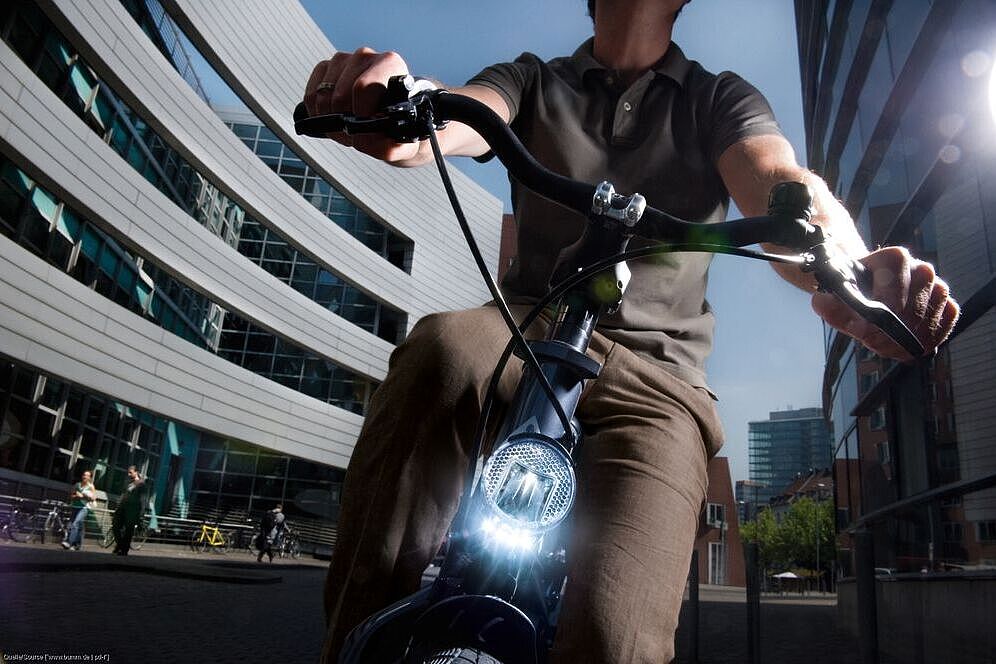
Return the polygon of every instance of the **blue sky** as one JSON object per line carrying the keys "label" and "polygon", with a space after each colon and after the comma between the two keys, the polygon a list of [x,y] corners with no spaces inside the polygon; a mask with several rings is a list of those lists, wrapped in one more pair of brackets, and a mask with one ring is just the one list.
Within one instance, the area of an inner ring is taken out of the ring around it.
{"label": "blue sky", "polygon": [[[820,405],[823,360],[822,325],[810,309],[808,296],[779,279],[768,265],[721,255],[714,262],[710,277],[709,299],[718,316],[715,350],[709,364],[710,384],[720,397],[719,407],[728,440],[721,454],[729,457],[733,480],[748,478],[747,422],[767,419],[769,411]],[[526,50],[547,58],[571,53],[592,31],[583,0],[507,0],[501,3],[442,0],[365,0],[359,3],[340,0],[303,0],[303,4],[338,50],[351,50],[366,45],[379,50],[395,50],[405,57],[412,72],[459,85],[490,63],[510,60]],[[689,58],[700,61],[709,71],[733,70],[757,86],[769,100],[786,135],[804,165],[805,149],[793,6],[792,0],[695,0],[683,10],[673,37]],[[467,160],[456,160],[462,170],[509,205],[507,179],[498,165],[480,166]]]}

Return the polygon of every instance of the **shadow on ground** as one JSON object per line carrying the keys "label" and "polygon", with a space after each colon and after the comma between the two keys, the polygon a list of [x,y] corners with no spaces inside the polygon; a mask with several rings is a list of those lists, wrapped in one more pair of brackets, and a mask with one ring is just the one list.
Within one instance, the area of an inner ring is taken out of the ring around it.
{"label": "shadow on ground", "polygon": [[[836,620],[836,607],[830,601],[785,600],[762,600],[761,611],[761,656],[759,664],[777,663],[834,664],[858,661],[857,643],[843,630],[838,628]],[[702,600],[700,604],[698,660],[692,658],[692,635],[689,630],[691,606],[687,600],[683,606],[677,639],[677,661],[681,664],[710,664],[731,663],[744,664],[748,662],[746,618],[746,603],[740,602]]]}

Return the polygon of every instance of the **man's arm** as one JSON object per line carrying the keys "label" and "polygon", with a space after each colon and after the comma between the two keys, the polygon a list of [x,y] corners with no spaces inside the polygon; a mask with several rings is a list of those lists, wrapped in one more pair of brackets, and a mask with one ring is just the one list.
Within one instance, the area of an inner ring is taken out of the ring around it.
{"label": "man's arm", "polygon": [[[397,53],[389,52],[380,53],[368,48],[362,48],[353,53],[340,52],[316,65],[307,83],[304,98],[309,115],[333,113],[348,113],[360,116],[369,116],[376,112],[385,92],[387,81],[393,76],[409,74],[407,64]],[[431,149],[427,141],[411,144],[398,144],[382,136],[329,134],[331,139],[394,165],[407,167],[421,165],[432,160]],[[442,149],[446,155],[475,157],[485,154],[489,148],[482,138],[474,131],[461,123],[452,122],[437,134]],[[470,96],[487,105],[507,122],[510,114],[506,103],[498,93],[485,86],[471,86],[452,88],[453,92]]]}
{"label": "man's arm", "polygon": [[[960,308],[950,296],[947,284],[936,275],[931,264],[912,258],[906,248],[888,247],[872,252],[868,251],[845,208],[835,199],[822,179],[797,164],[792,146],[780,135],[764,135],[744,139],[728,147],[718,159],[717,167],[734,201],[745,216],[754,216],[766,214],[768,192],[777,182],[796,181],[807,183],[814,194],[814,223],[824,228],[833,240],[847,255],[860,260],[873,274],[872,297],[896,312],[930,352],[946,339],[957,320]],[[785,279],[808,292],[814,292],[812,307],[827,323],[853,337],[880,355],[900,360],[910,360],[909,354],[882,333],[859,317],[834,296],[816,292],[815,279],[791,266],[772,264]],[[777,251],[777,247],[764,247]]]}

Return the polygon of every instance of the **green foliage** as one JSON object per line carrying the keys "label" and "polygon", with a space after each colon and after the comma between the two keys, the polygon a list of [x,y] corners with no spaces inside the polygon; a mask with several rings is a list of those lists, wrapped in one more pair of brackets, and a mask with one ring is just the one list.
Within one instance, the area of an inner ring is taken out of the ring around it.
{"label": "green foliage", "polygon": [[757,541],[760,546],[761,563],[764,569],[779,572],[792,569],[817,570],[817,532],[819,536],[819,568],[827,570],[835,556],[835,537],[832,501],[815,501],[806,497],[793,502],[780,520],[776,520],[772,510],[766,509],[759,513],[756,521],[743,524],[741,530],[744,541]]}

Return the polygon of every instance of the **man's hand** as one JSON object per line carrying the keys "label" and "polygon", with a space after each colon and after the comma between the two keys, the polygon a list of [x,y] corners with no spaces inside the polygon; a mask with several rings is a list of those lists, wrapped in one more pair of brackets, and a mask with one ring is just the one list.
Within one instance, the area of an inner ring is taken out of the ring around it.
{"label": "man's hand", "polygon": [[[931,264],[913,258],[906,249],[899,247],[887,247],[869,254],[860,260],[873,275],[871,298],[884,304],[897,314],[921,342],[928,355],[949,336],[959,316],[959,305],[950,297],[948,285],[937,276]],[[865,321],[832,294],[816,293],[811,301],[814,311],[833,327],[854,338],[881,356],[902,361],[914,360],[910,354],[871,324]]]}
{"label": "man's hand", "polygon": [[[338,52],[331,58],[317,64],[308,80],[303,100],[310,116],[338,113],[372,117],[378,111],[390,78],[409,73],[407,63],[395,52],[380,53],[364,46],[353,53]],[[329,138],[396,166],[410,167],[432,162],[432,154],[427,141],[402,144],[374,134],[348,135],[344,133],[327,134]],[[452,122],[436,133],[441,149],[445,155],[475,157],[485,154],[490,147],[474,130],[459,122]],[[488,87],[477,85],[468,85],[447,90],[470,97],[486,105],[504,120],[509,122],[509,109],[501,95]]]}
{"label": "man's hand", "polygon": [[[409,74],[407,63],[395,52],[380,53],[364,46],[353,53],[338,52],[330,59],[319,62],[315,67],[307,83],[303,100],[310,116],[338,113],[366,116],[374,115],[377,111],[387,88],[387,82],[392,76]],[[413,159],[419,152],[419,143],[399,144],[385,137],[371,134],[350,136],[344,133],[328,134],[328,137],[344,145],[353,147],[376,158],[392,163],[398,163]]]}

